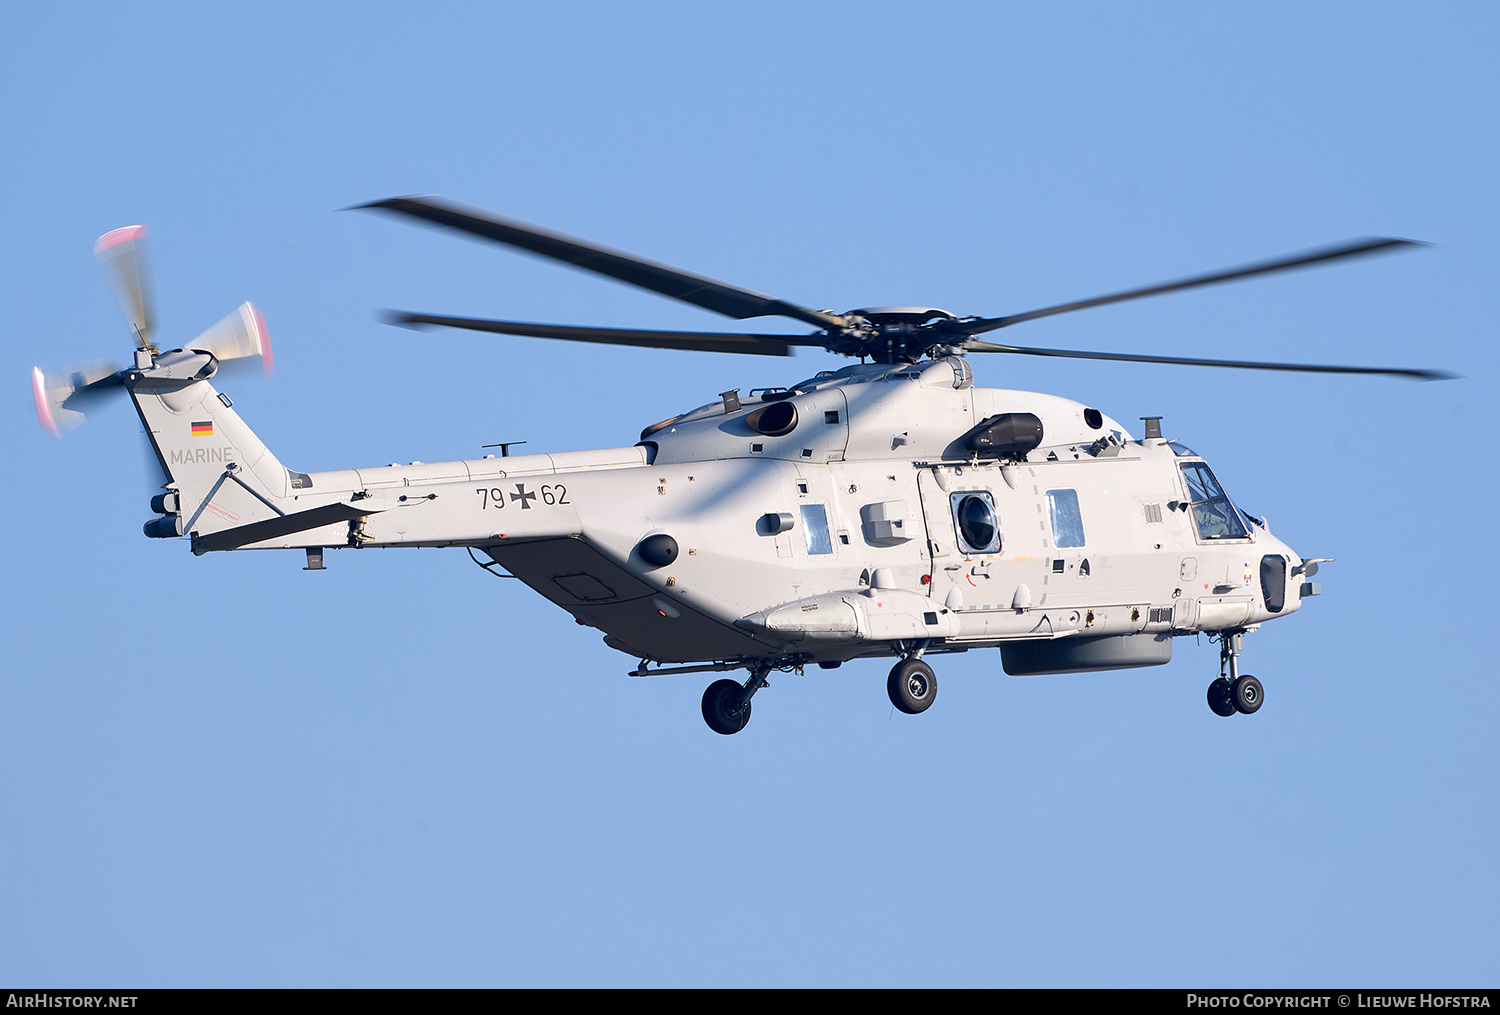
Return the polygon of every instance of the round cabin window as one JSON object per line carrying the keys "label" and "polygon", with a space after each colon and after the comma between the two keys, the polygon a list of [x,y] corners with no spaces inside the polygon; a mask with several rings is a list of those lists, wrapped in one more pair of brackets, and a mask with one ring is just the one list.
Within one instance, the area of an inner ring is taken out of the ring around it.
{"label": "round cabin window", "polygon": [[988,494],[982,493],[954,494],[954,515],[962,547],[967,553],[985,553],[998,552],[1000,545],[997,519]]}

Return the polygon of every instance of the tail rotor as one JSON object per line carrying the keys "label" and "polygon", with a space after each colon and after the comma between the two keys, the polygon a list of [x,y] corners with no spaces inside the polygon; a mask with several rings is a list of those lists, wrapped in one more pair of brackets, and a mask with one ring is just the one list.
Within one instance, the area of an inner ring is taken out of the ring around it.
{"label": "tail rotor", "polygon": [[[134,371],[151,372],[162,354],[155,340],[146,251],[147,228],[135,224],[109,231],[97,240],[93,251],[135,340]],[[79,426],[108,399],[122,391],[131,370],[109,361],[95,361],[58,368],[32,368],[32,391],[38,419],[44,431],[59,438]],[[203,376],[209,376],[225,365],[240,369],[258,367],[263,374],[272,373],[273,359],[264,317],[248,301],[175,352],[207,353],[211,359]]]}

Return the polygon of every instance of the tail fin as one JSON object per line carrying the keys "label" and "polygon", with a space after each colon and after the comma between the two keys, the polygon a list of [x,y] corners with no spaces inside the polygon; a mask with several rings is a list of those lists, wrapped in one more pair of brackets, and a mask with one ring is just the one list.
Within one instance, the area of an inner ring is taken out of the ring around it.
{"label": "tail fin", "polygon": [[208,383],[218,363],[211,354],[186,350],[157,355],[150,367],[128,372],[125,383],[175,496],[158,504],[158,509],[176,507],[158,522],[148,523],[148,534],[166,536],[195,532],[206,534],[283,516],[290,491],[303,477],[290,473],[231,408],[229,399]]}

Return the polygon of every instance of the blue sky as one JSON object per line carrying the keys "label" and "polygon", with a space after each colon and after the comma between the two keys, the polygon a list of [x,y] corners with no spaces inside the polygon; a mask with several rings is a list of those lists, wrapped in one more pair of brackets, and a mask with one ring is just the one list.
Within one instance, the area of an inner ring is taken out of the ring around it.
{"label": "blue sky", "polygon": [[[947,985],[1494,986],[1497,897],[1489,525],[1497,484],[1491,451],[1497,271],[1495,8],[1484,4],[1011,4],[767,3],[735,10],[648,1],[634,5],[102,4],[12,11],[0,41],[5,212],[4,436],[11,466],[0,765],[0,981],[27,986]],[[335,553],[316,575],[293,553],[205,555],[140,536],[149,497],[137,420],[123,404],[58,443],[38,431],[26,381],[31,365],[128,354],[129,338],[89,252],[95,236],[123,224],[149,225],[162,341],[183,342],[248,298],[264,310],[276,346],[276,377],[227,385],[241,414],[289,467],[304,470],[477,456],[482,444],[525,439],[527,452],[630,445],[641,427],[734,388],[786,383],[838,363],[822,353],[784,361],[397,330],[375,320],[379,307],[579,324],[704,329],[724,319],[548,263],[342,207],[403,193],[439,193],[819,308],[911,303],[995,316],[1372,234],[1432,241],[1427,250],[1032,322],[1005,340],[1066,348],[1447,368],[1465,376],[1447,384],[974,357],[979,384],[1063,393],[1126,421],[1150,414],[1207,457],[1233,496],[1307,556],[1328,556],[1322,599],[1247,638],[1245,666],[1267,685],[1261,713],[1220,720],[1204,704],[1217,650],[1183,639],[1169,667],[1014,680],[991,651],[938,659],[941,699],[920,718],[892,713],[880,661],[772,680],[744,734],[720,738],[697,715],[705,677],[627,679],[629,661],[538,596],[482,573],[459,551]]]}

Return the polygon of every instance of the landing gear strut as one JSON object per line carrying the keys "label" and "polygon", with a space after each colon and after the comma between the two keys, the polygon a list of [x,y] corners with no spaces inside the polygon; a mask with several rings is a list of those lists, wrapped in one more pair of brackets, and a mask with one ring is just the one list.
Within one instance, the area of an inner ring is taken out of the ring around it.
{"label": "landing gear strut", "polygon": [[707,725],[716,732],[725,735],[731,735],[743,729],[751,717],[751,698],[762,687],[769,686],[766,677],[771,667],[767,664],[751,668],[749,677],[743,685],[732,679],[723,679],[713,682],[705,691],[702,701],[702,714]]}
{"label": "landing gear strut", "polygon": [[1221,648],[1221,676],[1210,684],[1207,695],[1209,707],[1218,715],[1226,717],[1239,713],[1250,714],[1256,712],[1263,704],[1263,687],[1258,679],[1248,674],[1242,675],[1238,673],[1238,656],[1243,646],[1243,631],[1225,633],[1220,636]]}

